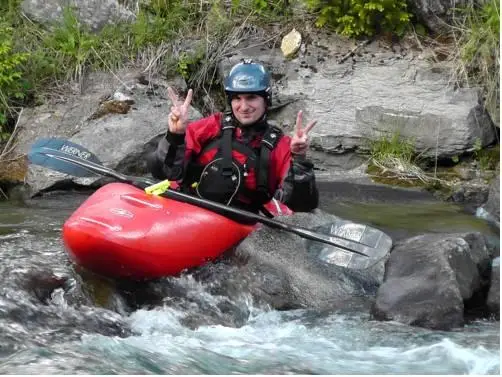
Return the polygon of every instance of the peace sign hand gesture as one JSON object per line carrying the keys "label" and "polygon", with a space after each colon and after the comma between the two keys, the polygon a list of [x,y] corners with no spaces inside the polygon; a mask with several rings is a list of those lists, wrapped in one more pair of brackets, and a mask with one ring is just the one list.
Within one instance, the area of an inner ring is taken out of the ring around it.
{"label": "peace sign hand gesture", "polygon": [[307,151],[309,144],[308,134],[310,130],[314,127],[317,121],[311,121],[307,124],[305,128],[302,127],[303,117],[303,111],[299,111],[297,117],[296,122],[295,131],[292,137],[290,145],[290,149],[292,154],[301,155],[305,155]]}
{"label": "peace sign hand gesture", "polygon": [[179,98],[172,88],[168,87],[168,95],[171,100],[172,104],[168,118],[168,128],[171,133],[176,134],[184,134],[188,123],[188,117],[189,109],[192,98],[193,93],[192,89],[189,90],[186,97],[184,101],[179,99]]}

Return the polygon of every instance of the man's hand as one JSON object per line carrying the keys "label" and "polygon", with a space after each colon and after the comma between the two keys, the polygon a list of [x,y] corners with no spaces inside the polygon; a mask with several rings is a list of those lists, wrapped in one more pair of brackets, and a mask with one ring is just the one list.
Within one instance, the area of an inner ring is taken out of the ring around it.
{"label": "man's hand", "polygon": [[290,148],[292,154],[301,155],[305,155],[307,151],[309,144],[308,134],[310,130],[314,127],[317,121],[311,121],[307,124],[305,128],[302,127],[303,117],[303,112],[300,110],[297,116],[295,130],[291,140]]}
{"label": "man's hand", "polygon": [[172,104],[171,110],[168,116],[168,128],[171,133],[176,134],[184,134],[186,130],[188,123],[188,115],[193,93],[192,89],[189,90],[186,97],[184,101],[179,99],[178,95],[174,92],[172,88],[168,87],[168,95],[171,100]]}

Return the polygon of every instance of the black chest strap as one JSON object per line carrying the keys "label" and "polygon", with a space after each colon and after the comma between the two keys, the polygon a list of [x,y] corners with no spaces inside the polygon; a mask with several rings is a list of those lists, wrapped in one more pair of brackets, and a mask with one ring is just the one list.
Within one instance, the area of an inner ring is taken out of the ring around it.
{"label": "black chest strap", "polygon": [[226,113],[222,119],[221,126],[222,142],[220,148],[222,159],[222,173],[224,176],[228,176],[232,175],[233,168],[232,161],[233,163],[232,152],[232,143],[233,135],[235,128],[232,117]]}
{"label": "black chest strap", "polygon": [[269,182],[270,153],[275,148],[283,134],[281,129],[275,126],[269,126],[261,141],[260,153],[257,166],[257,192],[259,196],[262,196],[261,200],[265,202],[271,199],[271,195],[268,180]]}

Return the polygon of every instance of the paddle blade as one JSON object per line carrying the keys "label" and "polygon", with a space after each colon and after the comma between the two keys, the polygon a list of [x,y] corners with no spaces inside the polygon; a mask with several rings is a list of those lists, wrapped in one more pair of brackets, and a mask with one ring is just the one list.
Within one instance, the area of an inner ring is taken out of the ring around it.
{"label": "paddle blade", "polygon": [[95,176],[97,173],[93,170],[75,163],[69,163],[66,161],[55,158],[53,156],[70,156],[82,161],[88,161],[95,164],[102,165],[96,155],[81,146],[64,139],[52,138],[44,138],[36,141],[32,146],[28,154],[28,158],[31,163],[77,177],[88,177]]}
{"label": "paddle blade", "polygon": [[[392,239],[386,234],[378,229],[362,224],[355,223],[342,219],[338,219],[334,223],[316,228],[316,231],[333,236],[334,240],[341,246],[349,246],[346,241],[351,240],[356,241],[349,244],[353,252],[347,252],[347,249],[315,242],[311,242],[308,247],[309,251],[315,253],[322,260],[327,263],[349,268],[362,270],[371,267],[389,254],[392,247]],[[359,253],[364,253],[366,257],[362,257]]]}

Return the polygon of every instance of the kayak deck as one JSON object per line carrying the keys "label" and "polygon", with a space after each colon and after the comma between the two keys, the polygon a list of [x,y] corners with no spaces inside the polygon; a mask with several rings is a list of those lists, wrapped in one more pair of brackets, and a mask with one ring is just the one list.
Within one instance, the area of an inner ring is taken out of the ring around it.
{"label": "kayak deck", "polygon": [[124,183],[111,183],[100,188],[94,193],[68,218],[63,227],[63,241],[70,256],[78,264],[94,272],[111,277],[146,279],[175,275],[188,268],[196,267],[216,258],[237,244],[256,228],[254,226],[241,224],[203,208],[161,197],[147,194],[142,190]]}

